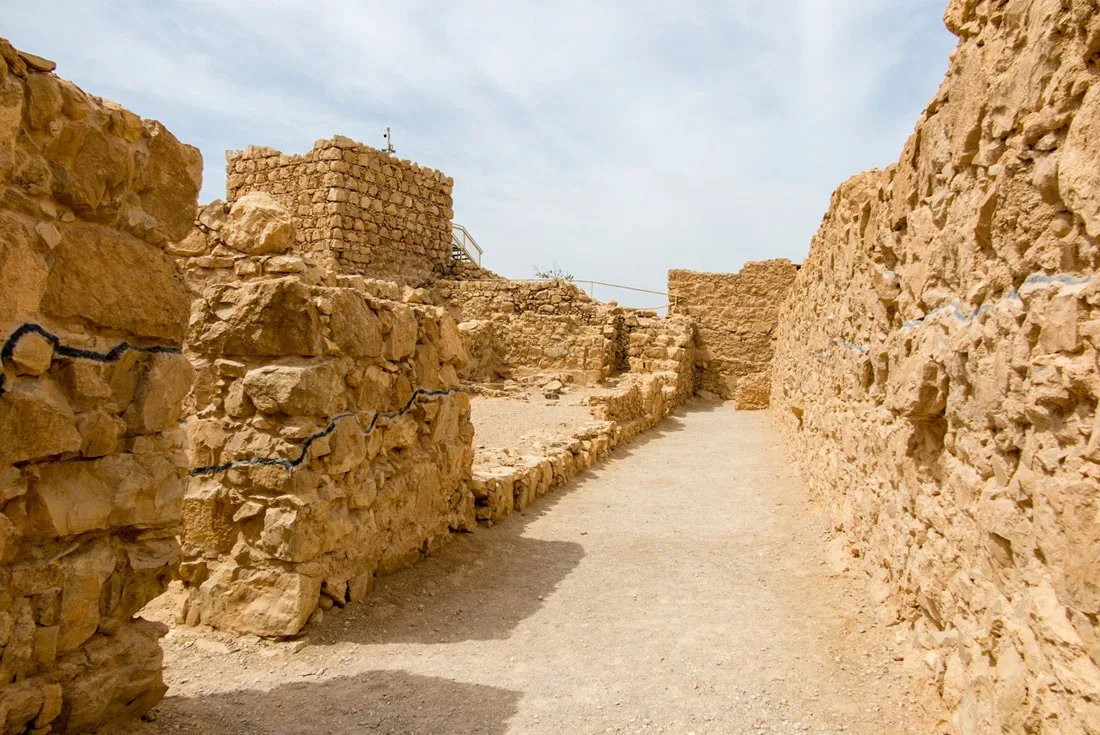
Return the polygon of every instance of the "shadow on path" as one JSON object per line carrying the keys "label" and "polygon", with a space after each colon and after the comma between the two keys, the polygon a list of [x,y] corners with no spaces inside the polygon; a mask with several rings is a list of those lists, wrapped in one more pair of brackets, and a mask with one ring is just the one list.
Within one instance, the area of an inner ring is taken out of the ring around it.
{"label": "shadow on path", "polygon": [[[552,511],[558,502],[607,470],[606,463],[580,474],[519,513],[514,514],[491,528],[480,527],[472,534],[459,535],[438,552],[411,567],[379,579],[376,588],[365,602],[329,613],[321,623],[306,630],[312,642],[322,644],[349,642],[364,645],[400,643],[432,644],[508,638],[519,623],[536,612],[585,555],[580,543],[532,538],[524,535],[526,526],[541,515]],[[685,425],[675,414],[627,446],[616,449],[611,460],[627,459],[633,451],[671,432],[681,431]],[[723,405],[694,401],[680,411],[710,411],[723,409]]]}
{"label": "shadow on path", "polygon": [[116,735],[159,735],[163,733],[231,733],[235,735],[315,735],[319,733],[398,733],[405,735],[438,733],[499,735],[506,732],[509,720],[517,713],[521,693],[511,690],[411,674],[398,670],[373,670],[357,676],[282,685],[268,691],[242,690],[221,694],[190,697],[168,697],[158,706],[156,723],[132,723]]}

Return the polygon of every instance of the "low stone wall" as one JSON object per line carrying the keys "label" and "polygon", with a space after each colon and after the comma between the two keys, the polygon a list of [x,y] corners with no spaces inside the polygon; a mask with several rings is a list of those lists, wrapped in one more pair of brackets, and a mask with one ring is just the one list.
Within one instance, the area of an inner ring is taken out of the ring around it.
{"label": "low stone wall", "polygon": [[500,281],[507,280],[503,277],[478,264],[464,260],[453,260],[444,270],[444,277],[449,280],[466,281],[473,281],[496,280]]}
{"label": "low stone wall", "polygon": [[776,417],[812,491],[824,500],[871,581],[876,605],[912,643],[910,658],[952,712],[955,732],[1100,733],[1100,368],[1100,90],[1095,64],[1100,18],[1094,2],[1035,3],[958,1],[948,9],[947,24],[961,38],[945,82],[923,115],[897,164],[855,177],[838,189],[780,318],[774,397]]}
{"label": "low stone wall", "polygon": [[185,236],[195,215],[202,166],[198,150],[179,143],[164,127],[87,93],[51,73],[52,63],[18,52],[0,39],[0,424],[6,437],[0,450],[0,733],[79,732],[148,710],[164,695],[159,640],[166,628],[132,617],[145,603],[162,592],[179,563],[178,534],[186,464],[183,433],[176,425],[192,374],[180,351],[189,306],[181,279],[160,247]]}
{"label": "low stone wall", "polygon": [[296,227],[294,254],[310,256],[326,269],[347,274],[358,274],[420,286],[433,282],[452,269],[452,179],[441,173],[375,149],[339,135],[331,140],[320,140],[304,155],[286,155],[270,148],[254,147],[227,153],[227,193],[230,204],[249,192],[267,192],[291,213]]}
{"label": "low stone wall", "polygon": [[655,426],[683,402],[684,393],[674,372],[663,372],[649,375],[627,375],[614,395],[589,397],[593,417],[598,420],[595,425],[582,427],[569,439],[547,443],[541,453],[518,455],[510,451],[482,453],[478,456],[471,485],[475,499],[477,520],[490,525],[528,506],[535,500],[567,482],[583,471],[605,460],[616,447],[626,444]]}
{"label": "low stone wall", "polygon": [[571,283],[560,281],[483,283],[440,283],[440,292],[458,318],[482,317],[459,325],[463,341],[472,358],[464,373],[473,379],[488,380],[498,377],[523,377],[542,373],[567,374],[582,383],[597,384],[615,374],[618,384],[612,394],[588,398],[597,425],[579,427],[573,438],[549,444],[543,454],[516,456],[512,451],[480,452],[476,458],[473,487],[480,522],[497,522],[607,457],[611,450],[653,427],[694,393],[694,351],[692,321],[685,317],[658,318],[651,312],[641,312],[596,302]]}
{"label": "low stone wall", "polygon": [[[456,531],[473,525],[473,498],[469,488],[473,436],[468,397],[460,391],[457,370],[466,363],[458,328],[442,307],[395,302],[399,286],[330,273],[307,258],[275,254],[253,255],[265,233],[276,231],[285,213],[242,198],[224,213],[224,224],[212,227],[207,206],[188,249],[195,254],[182,260],[196,298],[186,348],[197,376],[188,404],[191,478],[184,504],[184,561],[180,572],[189,593],[182,619],[240,633],[285,637],[297,633],[317,611],[364,597],[376,576],[408,565]],[[204,254],[222,248],[223,256]]]}
{"label": "low stone wall", "polygon": [[587,323],[602,323],[606,306],[594,300],[582,289],[571,282],[563,280],[487,280],[444,280],[439,282],[436,287],[442,298],[450,304],[457,321],[492,318],[496,316],[535,313],[543,315],[575,316]]}
{"label": "low stone wall", "polygon": [[747,263],[740,272],[732,274],[669,270],[668,285],[672,307],[669,313],[687,316],[695,321],[697,373],[696,389],[709,391],[724,399],[733,400],[738,409],[760,409],[768,407],[771,381],[771,367],[776,338],[775,329],[779,308],[793,283],[797,269],[789,260],[780,259]]}

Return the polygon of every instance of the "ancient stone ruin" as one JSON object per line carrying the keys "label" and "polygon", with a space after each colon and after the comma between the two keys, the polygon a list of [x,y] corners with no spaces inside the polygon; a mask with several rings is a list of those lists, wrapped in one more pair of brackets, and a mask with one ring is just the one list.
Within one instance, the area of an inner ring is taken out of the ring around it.
{"label": "ancient stone ruin", "polygon": [[331,140],[320,140],[308,154],[287,156],[269,148],[252,147],[227,154],[227,191],[229,204],[253,192],[266,192],[290,212],[296,223],[296,250],[312,255],[320,264],[337,273],[361,273],[414,285],[429,284],[449,271],[453,262],[451,232],[453,178],[339,136]]}
{"label": "ancient stone ruin", "polygon": [[732,400],[738,409],[763,409],[769,406],[771,383],[771,366],[777,338],[777,325],[779,309],[794,282],[797,267],[785,259],[746,264],[737,274],[698,273],[684,270],[669,270],[668,279],[672,313],[690,317],[694,324],[696,348],[696,390],[709,392],[723,399]]}
{"label": "ancient stone ruin", "polygon": [[164,696],[158,639],[167,629],[133,616],[163,591],[180,564],[181,503],[186,486],[187,440],[177,423],[193,378],[182,351],[190,299],[163,245],[187,236],[194,218],[202,164],[198,149],[179,143],[163,126],[87,94],[51,73],[51,66],[0,41],[0,357],[0,423],[5,435],[0,460],[0,727],[5,733],[82,731],[105,721],[141,714]]}
{"label": "ancient stone ruin", "polygon": [[458,257],[452,243],[452,178],[342,137],[320,141],[303,156],[254,147],[227,155],[228,199],[198,206],[202,157],[163,128],[56,76],[53,62],[0,45],[0,429],[0,733],[87,732],[144,714],[165,695],[160,639],[169,628],[141,617],[155,598],[175,627],[284,641],[369,596],[378,578],[414,564],[458,534],[481,533],[597,464],[701,394],[710,410],[770,409],[813,498],[832,513],[839,548],[866,578],[877,615],[892,627],[954,732],[1100,733],[1100,368],[1100,8],[1089,0],[951,0],[945,21],[960,40],[946,79],[895,164],[854,177],[837,190],[804,263],[751,262],[737,275],[669,271],[669,315],[598,302],[570,281],[511,281]]}
{"label": "ancient stone ruin", "polygon": [[810,488],[836,509],[836,521],[870,574],[874,598],[910,632],[912,643],[963,732],[1094,732],[1100,725],[1100,648],[1096,617],[1100,610],[1100,423],[1097,354],[1100,321],[1100,85],[1096,85],[1100,16],[1094,3],[979,3],[952,2],[945,20],[960,40],[947,77],[894,165],[854,177],[838,189],[779,319],[773,405]]}

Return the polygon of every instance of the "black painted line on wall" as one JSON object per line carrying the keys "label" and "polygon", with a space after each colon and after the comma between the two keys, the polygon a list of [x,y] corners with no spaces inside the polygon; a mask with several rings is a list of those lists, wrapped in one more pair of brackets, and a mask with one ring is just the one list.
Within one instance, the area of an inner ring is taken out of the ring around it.
{"label": "black painted line on wall", "polygon": [[286,459],[262,457],[255,457],[243,460],[238,460],[224,464],[199,467],[191,469],[189,475],[194,476],[211,476],[237,467],[254,466],[278,466],[290,471],[304,462],[313,443],[331,434],[335,429],[338,422],[348,419],[354,419],[364,436],[369,436],[376,427],[379,419],[391,419],[399,417],[411,410],[420,397],[440,397],[461,392],[462,388],[453,388],[442,390],[430,390],[421,388],[416,390],[402,408],[388,412],[374,412],[369,425],[364,429],[356,413],[346,413],[333,417],[325,428],[307,437],[298,456],[294,459]]}
{"label": "black painted line on wall", "polygon": [[[34,334],[41,336],[51,344],[54,354],[65,358],[89,360],[102,363],[117,362],[127,350],[153,354],[181,354],[181,348],[161,345],[145,347],[132,345],[124,340],[106,352],[74,347],[62,344],[59,337],[37,324],[28,322],[23,324],[11,333],[0,348],[0,362],[11,360],[16,347],[21,340],[29,335]],[[4,394],[5,376],[0,373],[0,395]]]}

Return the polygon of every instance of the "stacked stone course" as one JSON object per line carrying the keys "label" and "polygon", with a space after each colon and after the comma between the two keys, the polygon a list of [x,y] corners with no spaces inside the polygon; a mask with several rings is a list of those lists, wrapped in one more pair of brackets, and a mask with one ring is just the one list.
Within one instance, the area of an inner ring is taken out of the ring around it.
{"label": "stacked stone course", "polygon": [[185,438],[177,423],[191,381],[190,366],[179,352],[187,322],[188,301],[183,283],[162,247],[186,236],[194,219],[202,161],[198,150],[180,143],[161,125],[86,93],[52,73],[53,63],[17,51],[0,38],[0,422],[5,437],[0,450],[0,733],[80,732],[148,710],[164,695],[158,639],[166,629],[133,616],[163,590],[179,564],[178,536],[186,469]]}
{"label": "stacked stone course", "polygon": [[518,378],[546,372],[560,372],[582,383],[596,383],[625,368],[618,339],[622,329],[623,310],[591,299],[583,290],[568,281],[443,280],[435,288],[459,323],[471,360],[461,377],[472,380],[487,381],[506,376]]}
{"label": "stacked stone course", "polygon": [[376,576],[406,566],[459,530],[473,526],[474,503],[470,488],[473,431],[468,397],[460,391],[457,370],[466,364],[462,343],[454,322],[441,307],[398,302],[398,285],[331,273],[306,257],[282,254],[294,240],[290,216],[269,196],[252,194],[227,207],[218,202],[204,208],[185,246],[177,247],[195,299],[186,349],[197,373],[187,421],[192,477],[184,503],[184,562],[180,573],[190,594],[181,617],[188,623],[265,636],[291,636],[325,609],[362,599]]}
{"label": "stacked stone course", "polygon": [[318,140],[313,149],[303,155],[287,155],[270,148],[254,147],[227,153],[227,196],[230,204],[250,192],[267,192],[291,213],[296,228],[295,255],[312,257],[325,268],[345,274],[356,274],[418,286],[428,285],[452,269],[451,253],[453,206],[452,198],[453,180],[442,173],[396,157],[339,135],[331,140]]}
{"label": "stacked stone course", "polygon": [[771,367],[776,338],[775,329],[780,306],[794,282],[796,267],[787,259],[747,263],[740,272],[733,274],[669,270],[668,279],[672,314],[685,315],[695,321],[696,357],[696,388],[733,401],[737,409],[762,409],[768,407],[771,381]]}
{"label": "stacked stone course", "polygon": [[658,424],[683,402],[683,391],[675,373],[662,372],[648,375],[630,375],[610,395],[589,397],[596,424],[579,428],[570,439],[551,442],[538,454],[516,455],[511,452],[495,452],[479,457],[471,486],[476,504],[476,517],[481,522],[491,524],[525,508],[541,496],[566,483],[578,474],[607,459],[614,448],[626,444]]}
{"label": "stacked stone course", "polygon": [[952,0],[946,24],[960,38],[946,80],[925,111],[896,165],[856,176],[838,189],[780,318],[773,399],[778,419],[813,491],[824,498],[871,581],[882,610],[912,642],[911,662],[926,672],[934,690],[953,712],[953,730],[960,732],[1100,733],[1100,389],[1100,113],[1100,7],[1088,0],[1057,2]]}
{"label": "stacked stone course", "polygon": [[[657,318],[654,314],[590,302],[597,308],[605,357],[598,374],[607,377],[614,352],[611,346],[622,344],[622,363],[610,392],[587,397],[595,425],[579,427],[570,439],[551,443],[539,454],[517,456],[510,451],[479,453],[472,483],[478,521],[493,523],[526,506],[539,497],[607,458],[612,450],[654,427],[694,394],[694,347],[691,321],[684,317]],[[518,302],[537,304],[535,312],[511,317],[525,320],[542,352],[547,353],[569,336],[556,331],[570,315],[538,314],[549,299],[542,295],[530,302],[522,297]],[[544,284],[540,291],[556,294],[563,284]],[[498,289],[496,293],[514,291],[529,294],[528,288],[515,284],[511,289]],[[475,338],[467,328],[461,331],[468,349]],[[460,327],[492,325],[497,321],[465,322]],[[562,366],[554,364],[551,371],[560,374]],[[515,339],[516,329],[513,322],[509,339]],[[564,301],[554,304],[555,308],[567,309]],[[575,286],[564,284],[567,290],[577,291]],[[513,353],[504,352],[502,363]],[[605,337],[604,329],[616,333]]]}

